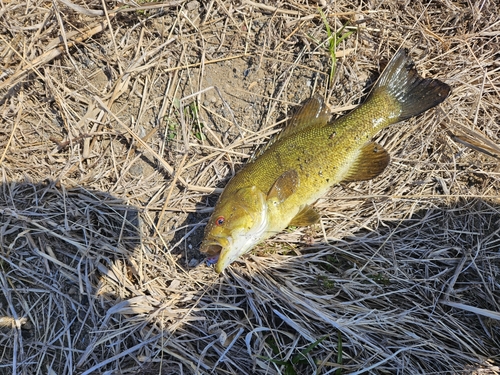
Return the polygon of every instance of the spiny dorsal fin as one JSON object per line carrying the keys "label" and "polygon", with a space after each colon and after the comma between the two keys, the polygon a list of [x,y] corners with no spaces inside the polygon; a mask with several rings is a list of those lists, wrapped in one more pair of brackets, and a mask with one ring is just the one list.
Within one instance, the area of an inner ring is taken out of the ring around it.
{"label": "spiny dorsal fin", "polygon": [[267,199],[277,203],[281,203],[294,193],[299,185],[299,177],[297,172],[293,169],[285,172],[280,176],[276,180],[270,190],[267,196]]}
{"label": "spiny dorsal fin", "polygon": [[278,141],[286,138],[293,134],[306,129],[317,127],[321,127],[327,125],[330,118],[331,114],[324,102],[322,98],[319,94],[315,94],[305,102],[287,122],[280,133],[278,133],[273,137],[264,145],[260,146],[251,157],[250,160],[254,160],[265,152],[270,146]]}
{"label": "spiny dorsal fin", "polygon": [[390,160],[390,157],[387,151],[380,145],[374,142],[369,142],[362,147],[358,156],[352,165],[347,175],[343,180],[347,182],[356,181],[362,181],[371,179],[382,173],[387,166]]}
{"label": "spiny dorsal fin", "polygon": [[319,94],[315,94],[304,103],[297,111],[288,122],[287,124],[279,134],[277,140],[280,140],[288,137],[298,132],[311,128],[325,126],[328,122],[331,116],[329,111],[322,98]]}
{"label": "spiny dorsal fin", "polygon": [[314,224],[318,222],[320,218],[320,215],[309,205],[305,205],[291,221],[288,225],[295,226],[309,226]]}

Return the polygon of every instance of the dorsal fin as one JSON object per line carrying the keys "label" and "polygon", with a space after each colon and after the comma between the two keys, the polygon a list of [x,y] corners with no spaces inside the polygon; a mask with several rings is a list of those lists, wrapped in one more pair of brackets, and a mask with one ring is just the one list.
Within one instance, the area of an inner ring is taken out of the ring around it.
{"label": "dorsal fin", "polygon": [[330,119],[331,115],[321,96],[319,94],[315,94],[304,103],[296,112],[287,123],[287,124],[279,134],[276,140],[284,139],[300,131],[316,127],[321,127],[326,125]]}
{"label": "dorsal fin", "polygon": [[255,151],[250,160],[254,160],[265,152],[271,145],[296,133],[303,130],[316,127],[321,127],[327,125],[330,118],[331,114],[324,102],[322,98],[319,94],[316,94],[307,100],[303,104],[287,122],[283,129],[273,137],[265,144],[261,146]]}

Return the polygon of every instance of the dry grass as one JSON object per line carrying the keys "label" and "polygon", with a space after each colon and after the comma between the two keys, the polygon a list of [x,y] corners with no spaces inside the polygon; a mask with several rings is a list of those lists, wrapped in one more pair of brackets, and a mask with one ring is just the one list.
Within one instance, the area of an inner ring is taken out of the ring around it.
{"label": "dry grass", "polygon": [[[466,147],[480,144],[496,156],[500,125],[500,8],[494,0],[470,2],[450,0],[402,3],[396,0],[319,2],[333,30],[347,23],[356,32],[338,46],[335,82],[329,84],[330,60],[326,30],[315,2],[189,1],[129,3],[90,1],[0,1],[0,169],[2,176],[0,191],[0,374],[165,374],[232,373],[281,374],[286,368],[276,361],[290,362],[314,342],[313,349],[294,367],[297,374],[357,374],[362,372],[412,374],[500,374],[500,183],[498,160]],[[438,109],[388,129],[376,137],[392,154],[391,166],[374,181],[338,185],[317,204],[322,214],[321,226],[289,230],[267,241],[220,276],[207,267],[198,251],[204,224],[221,188],[257,145],[266,141],[296,105],[317,91],[324,95],[335,113],[344,111],[361,102],[384,62],[402,45],[409,48],[421,74],[442,79],[452,86],[453,93]]]}

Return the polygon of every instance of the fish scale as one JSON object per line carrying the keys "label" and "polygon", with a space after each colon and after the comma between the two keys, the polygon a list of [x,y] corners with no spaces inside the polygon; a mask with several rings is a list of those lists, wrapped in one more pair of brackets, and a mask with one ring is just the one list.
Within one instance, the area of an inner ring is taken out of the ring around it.
{"label": "fish scale", "polygon": [[[238,189],[253,181],[254,185],[264,192],[268,192],[283,170],[295,169],[299,176],[300,183],[295,192],[276,208],[276,213],[271,216],[270,230],[279,232],[282,222],[290,222],[302,206],[311,204],[326,193],[332,185],[343,181],[353,160],[359,152],[359,144],[365,143],[381,129],[389,125],[389,119],[379,116],[381,107],[388,108],[392,103],[385,103],[381,106],[377,97],[374,102],[361,107],[350,114],[321,128],[315,128],[302,132],[297,133],[294,138],[287,138],[273,145],[263,157],[248,165],[247,172],[241,180],[236,175],[233,189]],[[382,119],[374,126],[373,118]],[[358,125],[355,127],[350,126],[354,121]],[[262,170],[269,171],[263,174]]]}
{"label": "fish scale", "polygon": [[200,250],[212,259],[218,258],[214,270],[221,273],[226,267],[261,241],[283,230],[289,225],[304,226],[314,224],[320,217],[310,205],[326,193],[332,185],[345,181],[358,181],[371,179],[383,172],[389,162],[390,156],[383,147],[369,140],[383,128],[419,114],[439,104],[449,95],[450,87],[437,79],[425,79],[419,76],[412,61],[408,58],[406,50],[400,49],[388,64],[365,102],[343,117],[331,121],[321,98],[315,95],[292,117],[289,125],[248,163],[230,180],[219,199],[205,230],[205,235]]}

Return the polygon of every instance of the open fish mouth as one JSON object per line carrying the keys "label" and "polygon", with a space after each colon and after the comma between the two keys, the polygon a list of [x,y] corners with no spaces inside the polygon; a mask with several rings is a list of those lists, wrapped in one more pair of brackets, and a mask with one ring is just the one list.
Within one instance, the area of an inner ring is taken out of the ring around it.
{"label": "open fish mouth", "polygon": [[[213,243],[203,246],[203,251],[206,255],[206,259],[205,260],[207,265],[209,266],[216,265],[216,269],[218,266],[219,262],[222,252],[224,248],[223,246],[217,243]],[[220,273],[220,270],[216,272]]]}
{"label": "open fish mouth", "polygon": [[218,261],[223,248],[220,244],[216,243],[212,243],[210,244],[202,245],[201,250],[206,256],[206,260],[205,260],[208,266],[211,266],[217,263]]}
{"label": "open fish mouth", "polygon": [[224,248],[223,244],[222,244],[218,241],[207,241],[201,244],[200,251],[206,255],[206,263],[210,266],[216,264],[219,260],[221,254]]}
{"label": "open fish mouth", "polygon": [[211,243],[213,244],[208,244],[202,247],[202,252],[206,254],[207,256],[208,257],[212,257],[210,258],[216,257],[218,258],[223,248],[220,244],[216,243]]}
{"label": "open fish mouth", "polygon": [[210,266],[211,266],[217,263],[219,258],[219,255],[216,255],[212,257],[207,257],[206,260],[207,265]]}

